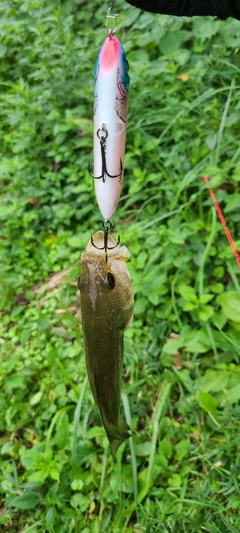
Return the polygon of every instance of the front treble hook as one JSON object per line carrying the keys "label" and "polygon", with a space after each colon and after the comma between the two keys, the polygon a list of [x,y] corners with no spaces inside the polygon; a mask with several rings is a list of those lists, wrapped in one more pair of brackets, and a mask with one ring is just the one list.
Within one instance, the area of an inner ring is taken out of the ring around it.
{"label": "front treble hook", "polygon": [[97,136],[100,142],[101,157],[102,167],[102,172],[100,176],[93,176],[95,175],[91,172],[91,168],[89,164],[89,171],[91,176],[95,179],[102,179],[103,183],[107,182],[106,181],[106,175],[110,178],[116,178],[121,176],[123,171],[123,167],[121,158],[120,160],[120,169],[119,173],[115,175],[111,175],[108,171],[107,169],[106,158],[106,140],[108,136],[108,132],[105,125],[103,123],[101,127],[97,131]]}
{"label": "front treble hook", "polygon": [[112,228],[112,224],[110,220],[108,220],[102,222],[102,225],[104,233],[104,243],[102,247],[99,247],[95,245],[93,241],[93,237],[91,235],[91,244],[97,249],[106,251],[105,252],[106,261],[107,263],[107,250],[111,250],[117,247],[120,243],[120,236],[118,236],[118,239],[116,245],[111,247],[108,246],[108,236],[109,232]]}

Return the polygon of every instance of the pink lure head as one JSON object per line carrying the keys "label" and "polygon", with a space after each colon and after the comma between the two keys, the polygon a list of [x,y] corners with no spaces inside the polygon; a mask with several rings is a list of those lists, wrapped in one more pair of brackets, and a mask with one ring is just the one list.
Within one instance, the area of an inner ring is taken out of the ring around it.
{"label": "pink lure head", "polygon": [[116,37],[112,36],[109,36],[104,43],[99,56],[100,68],[101,68],[106,71],[110,70],[115,67],[116,69],[116,66],[119,62],[121,54],[121,49],[122,49],[121,45],[119,41]]}
{"label": "pink lure head", "polygon": [[128,91],[129,85],[128,64],[126,58],[125,52],[118,38],[111,34],[109,34],[101,49],[95,65],[94,74],[95,83],[101,71],[104,76],[113,71],[117,71],[119,70],[127,91]]}

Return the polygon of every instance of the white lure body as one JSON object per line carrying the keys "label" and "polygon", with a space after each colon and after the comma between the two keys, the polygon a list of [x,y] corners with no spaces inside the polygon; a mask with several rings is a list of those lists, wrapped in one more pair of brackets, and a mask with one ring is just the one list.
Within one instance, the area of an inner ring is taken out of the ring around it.
{"label": "white lure body", "polygon": [[123,181],[126,132],[127,106],[129,82],[129,78],[125,53],[120,42],[113,34],[109,35],[101,49],[95,66],[94,77],[95,86],[94,91],[94,171],[93,175],[96,195],[99,208],[105,221],[109,220],[115,212],[121,192]]}

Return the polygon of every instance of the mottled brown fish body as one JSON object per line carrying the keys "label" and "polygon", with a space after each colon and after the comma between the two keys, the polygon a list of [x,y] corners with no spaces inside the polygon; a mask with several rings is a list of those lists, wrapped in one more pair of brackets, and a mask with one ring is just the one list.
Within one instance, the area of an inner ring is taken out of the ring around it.
{"label": "mottled brown fish body", "polygon": [[[107,262],[104,249],[95,248],[90,240],[81,258],[82,274],[79,281],[79,285],[81,296],[81,312],[87,370],[90,384],[93,395],[100,412],[103,424],[110,443],[112,453],[114,461],[117,449],[124,440],[129,437],[129,428],[125,422],[119,418],[123,356],[123,334],[132,318],[134,301],[130,276],[126,266],[126,261],[130,256],[129,252],[125,246],[118,245],[112,249],[108,250],[108,258]],[[104,231],[99,231],[93,237],[93,243],[99,247],[103,247]],[[108,236],[108,245],[112,247],[118,243],[112,236]]]}

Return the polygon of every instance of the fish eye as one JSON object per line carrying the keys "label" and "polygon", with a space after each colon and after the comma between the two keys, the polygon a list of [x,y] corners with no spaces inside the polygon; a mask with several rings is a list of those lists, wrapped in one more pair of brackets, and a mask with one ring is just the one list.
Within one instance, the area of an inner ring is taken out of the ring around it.
{"label": "fish eye", "polygon": [[115,284],[115,279],[112,273],[108,272],[110,273],[107,273],[106,279],[107,279],[108,288],[112,290],[113,288],[114,290]]}

